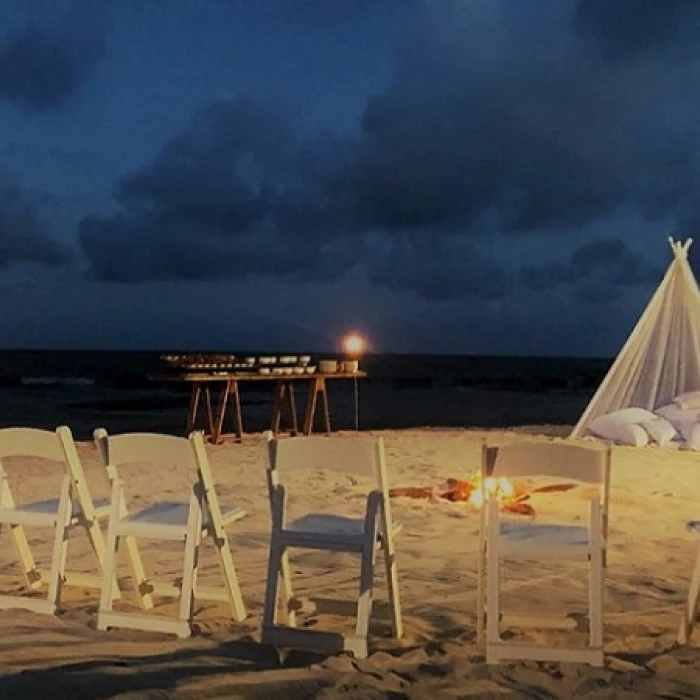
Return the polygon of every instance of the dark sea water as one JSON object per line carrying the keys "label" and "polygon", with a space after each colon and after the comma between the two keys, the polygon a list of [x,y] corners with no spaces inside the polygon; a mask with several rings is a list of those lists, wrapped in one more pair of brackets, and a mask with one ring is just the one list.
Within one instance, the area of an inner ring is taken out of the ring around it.
{"label": "dark sea water", "polygon": [[[411,355],[384,354],[362,357],[361,366],[369,375],[358,383],[360,429],[428,427],[503,427],[540,425],[573,426],[610,364],[610,359]],[[22,425],[49,428],[68,423],[78,439],[89,439],[92,429],[101,425],[113,432],[140,430],[183,434],[190,389],[182,384],[151,381],[150,376],[164,374],[161,353],[148,352],[0,350],[0,427]],[[269,423],[273,383],[242,383],[242,405],[246,433],[262,431]],[[329,398],[334,429],[343,430],[354,428],[354,389],[352,380],[329,382]],[[303,411],[304,390],[298,391],[298,398]],[[236,354],[241,357],[260,353],[245,351]]]}

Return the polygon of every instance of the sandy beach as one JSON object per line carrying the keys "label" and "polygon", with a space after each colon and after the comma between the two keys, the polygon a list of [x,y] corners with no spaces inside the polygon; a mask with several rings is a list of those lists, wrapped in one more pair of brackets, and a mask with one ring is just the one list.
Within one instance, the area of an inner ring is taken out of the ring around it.
{"label": "sandy beach", "polygon": [[[478,517],[468,504],[394,498],[394,517],[405,526],[397,544],[406,637],[399,641],[390,638],[388,623],[377,617],[372,626],[371,655],[364,660],[293,651],[281,656],[258,643],[265,580],[269,518],[264,472],[262,436],[249,434],[242,443],[208,446],[221,500],[245,507],[249,516],[229,529],[249,618],[242,624],[233,623],[222,604],[204,603],[196,609],[197,634],[185,642],[155,633],[95,630],[97,591],[66,588],[61,612],[55,617],[14,610],[0,612],[0,698],[70,698],[74,700],[169,698],[396,698],[553,698],[696,697],[700,683],[700,649],[693,645],[678,649],[674,643],[696,553],[697,542],[685,530],[685,521],[699,517],[700,463],[697,453],[654,448],[614,447],[611,495],[609,560],[605,605],[606,667],[599,670],[577,665],[522,663],[488,668],[475,648],[475,612]],[[449,477],[464,479],[479,468],[480,440],[508,441],[528,431],[535,440],[561,439],[562,430],[544,427],[495,431],[423,429],[376,432],[385,439],[391,486],[437,485]],[[546,562],[505,568],[504,605],[510,610],[586,608],[586,579],[583,568]],[[354,598],[357,568],[353,556],[303,553],[293,557],[296,593]],[[338,475],[299,477],[299,505],[354,507],[353,484]],[[130,496],[137,502],[178,496],[184,487],[186,475],[137,469],[124,475]],[[40,463],[8,463],[13,490],[19,499],[48,497],[59,478]],[[540,518],[561,512],[580,518],[585,511],[584,493],[577,489],[562,493],[537,494],[530,500]],[[108,496],[108,484],[91,443],[80,442],[79,451],[94,497]],[[175,546],[146,550],[144,556],[153,574],[176,574],[181,561]],[[21,582],[9,547],[3,547],[0,563],[0,590],[14,591]],[[93,565],[92,553],[83,537],[75,537],[68,550],[71,567],[90,571]],[[31,532],[31,542],[41,564],[51,553],[48,532]],[[211,549],[202,549],[201,582],[216,576],[217,570]],[[533,638],[555,640],[563,632],[527,632]],[[385,599],[381,565],[378,570],[377,600]],[[120,606],[131,606],[128,589]],[[342,624],[337,619],[318,624]]]}

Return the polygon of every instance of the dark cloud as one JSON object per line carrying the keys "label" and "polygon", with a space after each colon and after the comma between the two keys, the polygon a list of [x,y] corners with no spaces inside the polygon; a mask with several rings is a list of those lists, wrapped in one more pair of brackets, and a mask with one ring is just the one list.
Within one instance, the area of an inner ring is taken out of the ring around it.
{"label": "dark cloud", "polygon": [[620,239],[607,239],[587,242],[580,247],[566,261],[522,266],[519,279],[524,287],[536,291],[552,290],[569,285],[573,286],[581,297],[594,302],[611,299],[616,290],[638,285],[651,285],[660,282],[663,270],[648,261],[646,257],[640,253],[633,251]]}
{"label": "dark cloud", "polygon": [[71,258],[71,251],[55,240],[49,235],[36,207],[19,187],[8,178],[0,176],[0,269],[16,262],[27,262],[38,263],[50,266],[59,266],[67,263]]}
{"label": "dark cloud", "polygon": [[[687,137],[687,126],[669,118],[671,113],[699,103],[697,90],[689,91],[685,73],[675,64],[611,66],[582,50],[569,28],[570,13],[563,13],[559,4],[511,3],[507,4],[447,2],[429,5],[399,54],[393,80],[387,90],[371,99],[364,114],[362,143],[348,182],[361,223],[392,229],[470,229],[483,214],[497,214],[505,231],[522,232],[546,228],[559,231],[610,216],[622,203],[649,207],[649,194],[656,196],[673,175],[680,162],[669,148],[681,132]],[[698,170],[697,158],[692,156],[691,170]],[[669,213],[662,204],[656,213]]]}
{"label": "dark cloud", "polygon": [[152,164],[121,179],[115,194],[123,212],[110,217],[88,217],[80,224],[79,239],[91,266],[91,273],[98,278],[129,281],[156,279],[206,279],[239,278],[249,275],[302,276],[312,279],[341,273],[354,264],[352,254],[339,255],[334,238],[340,225],[335,211],[328,206],[327,182],[331,182],[333,169],[343,165],[344,144],[329,135],[306,140],[294,126],[290,113],[278,105],[263,104],[249,99],[230,99],[215,104],[199,112],[188,129],[164,145]]}
{"label": "dark cloud", "polygon": [[[589,225],[629,210],[677,225],[681,233],[699,221],[700,158],[687,144],[697,142],[700,97],[687,67],[673,50],[675,38],[692,52],[684,36],[696,15],[690,4],[668,2],[666,10],[650,11],[648,3],[622,2],[634,19],[591,1],[493,3],[489,0],[426,2],[397,51],[393,75],[386,88],[368,100],[356,138],[305,134],[291,112],[237,97],[201,110],[187,129],[164,146],[152,163],[120,180],[114,193],[122,210],[115,216],[87,218],[80,227],[80,241],[96,277],[119,280],[233,278],[254,274],[320,280],[361,268],[374,283],[414,291],[430,300],[472,295],[495,300],[515,288],[508,271],[491,260],[482,233],[484,222],[504,236],[585,236]],[[614,288],[649,282],[656,272],[642,256],[613,241],[585,244],[568,262],[526,268],[517,279],[531,289],[544,289],[574,280],[582,294],[605,282]],[[628,60],[612,62],[604,45],[615,43],[618,32]],[[662,47],[650,61],[640,49],[646,41]]]}
{"label": "dark cloud", "polygon": [[380,285],[414,292],[424,299],[434,301],[444,301],[460,298],[474,298],[482,300],[499,300],[512,291],[512,280],[505,269],[476,250],[467,250],[446,245],[439,235],[421,240],[398,239],[382,254],[375,254],[367,266],[370,280]]}
{"label": "dark cloud", "polygon": [[647,53],[661,53],[686,57],[690,54],[698,55],[698,37],[700,33],[700,3],[693,0],[579,0],[572,17],[572,28],[580,35],[595,42],[603,55],[609,58],[631,58]]}
{"label": "dark cloud", "polygon": [[95,70],[103,55],[103,40],[101,32],[83,14],[88,10],[85,2],[73,8],[70,22],[58,27],[47,27],[32,23],[28,24],[21,30],[9,36],[0,46],[0,97],[17,106],[29,111],[40,112],[60,108],[74,96]]}
{"label": "dark cloud", "polygon": [[509,286],[503,270],[473,249],[450,248],[436,231],[431,237],[383,239],[381,232],[373,236],[366,225],[359,223],[344,178],[352,161],[353,143],[322,135],[305,140],[288,111],[279,106],[245,99],[230,99],[203,109],[184,132],[165,144],[151,164],[124,177],[117,185],[115,196],[123,211],[110,217],[87,217],[80,225],[79,238],[93,277],[114,281],[242,279],[251,275],[303,281],[337,278],[360,267],[374,283],[392,288],[412,290],[427,299],[443,300],[467,295],[487,299],[501,298]]}
{"label": "dark cloud", "polygon": [[307,22],[330,24],[339,24],[360,17],[373,10],[391,5],[400,6],[404,10],[409,6],[415,4],[418,0],[351,0],[338,2],[337,0],[271,0],[272,6],[276,9],[280,10],[288,16]]}

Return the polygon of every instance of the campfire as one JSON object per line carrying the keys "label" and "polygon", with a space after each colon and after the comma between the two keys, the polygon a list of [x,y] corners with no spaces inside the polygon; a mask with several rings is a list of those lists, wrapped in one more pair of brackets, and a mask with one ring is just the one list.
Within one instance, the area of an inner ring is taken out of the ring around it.
{"label": "campfire", "polygon": [[489,477],[484,482],[482,491],[481,476],[477,474],[472,476],[466,481],[450,478],[438,486],[416,487],[398,487],[390,490],[390,497],[404,497],[420,499],[427,499],[434,502],[444,500],[452,502],[464,502],[478,510],[483,504],[483,490],[490,494],[495,494],[503,512],[525,515],[535,517],[535,510],[532,505],[527,502],[533,493],[542,493],[566,491],[575,488],[576,484],[556,484],[532,488],[526,482],[514,481],[501,477],[497,478]]}
{"label": "campfire", "polygon": [[481,487],[481,478],[479,475],[468,499],[469,504],[478,508],[483,504],[483,491],[489,494],[495,494],[498,500],[502,503],[506,503],[513,500],[516,494],[516,489],[512,482],[506,478],[502,477],[498,478],[493,477],[489,477],[484,480],[483,489]]}

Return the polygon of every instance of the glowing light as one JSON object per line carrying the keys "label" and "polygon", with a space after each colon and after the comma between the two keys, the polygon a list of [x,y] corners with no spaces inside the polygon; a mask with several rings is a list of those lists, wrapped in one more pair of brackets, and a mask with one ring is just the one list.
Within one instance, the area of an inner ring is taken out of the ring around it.
{"label": "glowing light", "polygon": [[[483,482],[484,491],[490,494],[496,494],[499,501],[505,501],[513,497],[515,492],[514,486],[508,479],[501,477],[499,478],[489,477]],[[481,486],[478,479],[475,487],[469,497],[469,503],[473,506],[478,508],[482,506],[484,501]]]}
{"label": "glowing light", "polygon": [[357,355],[361,354],[365,346],[365,340],[359,335],[354,333],[346,336],[343,340],[344,351],[352,355]]}

